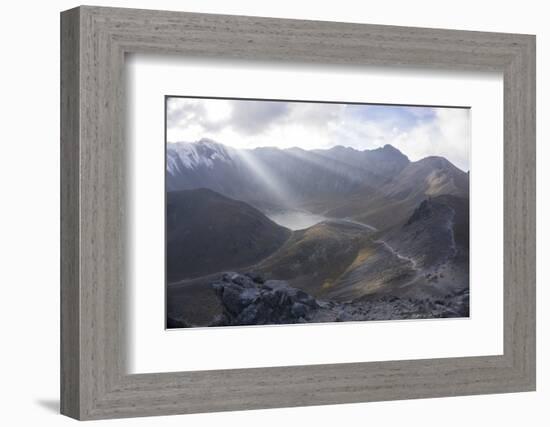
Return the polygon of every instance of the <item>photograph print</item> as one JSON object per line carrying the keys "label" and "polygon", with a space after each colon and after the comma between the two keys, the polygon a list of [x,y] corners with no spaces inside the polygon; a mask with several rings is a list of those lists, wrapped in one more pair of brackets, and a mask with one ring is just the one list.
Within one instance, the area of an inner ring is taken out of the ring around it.
{"label": "photograph print", "polygon": [[165,96],[166,163],[165,194],[166,328],[177,328],[297,324],[306,323],[447,318],[461,318],[470,316],[469,261],[470,108],[462,107],[424,106],[176,96]]}

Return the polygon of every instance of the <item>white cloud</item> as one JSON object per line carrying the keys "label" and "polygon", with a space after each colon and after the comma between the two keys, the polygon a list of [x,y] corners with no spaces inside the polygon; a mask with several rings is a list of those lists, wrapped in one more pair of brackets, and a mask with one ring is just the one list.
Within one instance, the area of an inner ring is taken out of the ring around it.
{"label": "white cloud", "polygon": [[462,169],[469,170],[470,130],[470,113],[469,109],[334,104],[204,99],[170,98],[167,105],[168,142],[187,141],[196,141],[202,138],[210,138],[224,144],[240,148],[254,148],[260,146],[275,146],[281,148],[297,146],[304,149],[327,148],[337,145],[350,146],[360,150],[377,148],[386,144],[393,145],[414,161],[429,156],[443,156]]}
{"label": "white cloud", "polygon": [[388,143],[396,147],[414,161],[430,156],[443,156],[457,166],[465,171],[469,171],[470,135],[470,109],[436,108],[435,113],[435,118],[428,122],[422,123],[408,131],[397,134],[390,138]]}

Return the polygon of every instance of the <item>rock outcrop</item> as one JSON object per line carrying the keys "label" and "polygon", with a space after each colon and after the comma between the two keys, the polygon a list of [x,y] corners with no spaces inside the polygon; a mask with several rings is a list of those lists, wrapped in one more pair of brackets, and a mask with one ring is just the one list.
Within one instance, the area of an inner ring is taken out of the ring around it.
{"label": "rock outcrop", "polygon": [[[376,299],[362,300],[340,303],[318,300],[302,290],[291,287],[286,281],[274,280],[265,281],[261,276],[253,274],[241,274],[233,272],[227,272],[222,275],[221,279],[211,284],[223,307],[223,313],[217,316],[209,326],[229,326],[279,324],[380,320],[463,317],[469,313],[469,291],[451,294],[437,299],[428,298],[419,299],[392,297],[381,297]],[[185,325],[184,319],[172,319],[172,322],[177,322],[181,325]]]}
{"label": "rock outcrop", "polygon": [[312,317],[315,312],[319,309],[319,305],[315,299],[304,291],[290,287],[286,281],[272,280],[264,281],[261,276],[249,274],[243,275],[236,273],[225,273],[220,281],[214,282],[212,285],[223,306],[224,312],[214,320],[213,325],[246,325],[283,324],[304,322]]}

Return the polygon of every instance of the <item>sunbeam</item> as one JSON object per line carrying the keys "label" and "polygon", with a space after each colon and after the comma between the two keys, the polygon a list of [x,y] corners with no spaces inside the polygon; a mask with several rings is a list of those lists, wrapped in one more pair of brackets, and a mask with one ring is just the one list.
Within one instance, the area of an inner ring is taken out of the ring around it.
{"label": "sunbeam", "polygon": [[313,151],[306,152],[300,148],[291,148],[285,150],[285,153],[303,162],[317,166],[333,174],[341,176],[345,176],[354,180],[360,182],[361,178],[364,173],[361,169],[347,163],[342,162],[338,160],[327,157]]}
{"label": "sunbeam", "polygon": [[286,187],[275,175],[270,172],[269,167],[255,156],[252,151],[246,150],[234,150],[234,153],[254,175],[262,184],[265,189],[269,192],[271,196],[279,202],[281,206],[289,207],[295,205],[295,198],[292,194],[291,190]]}

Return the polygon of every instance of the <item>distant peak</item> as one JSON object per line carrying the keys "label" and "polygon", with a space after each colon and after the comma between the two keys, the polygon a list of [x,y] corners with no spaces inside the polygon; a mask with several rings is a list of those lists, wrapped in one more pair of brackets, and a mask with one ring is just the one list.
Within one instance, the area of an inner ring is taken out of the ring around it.
{"label": "distant peak", "polygon": [[357,151],[352,147],[340,145],[336,145],[334,146],[326,149],[322,149],[320,150],[327,151]]}
{"label": "distant peak", "polygon": [[420,161],[448,161],[445,157],[441,156],[434,155],[425,157],[422,159]]}
{"label": "distant peak", "polygon": [[172,142],[168,145],[179,146],[199,145],[210,146],[222,146],[224,145],[212,139],[208,138],[201,138],[201,139],[194,141],[180,141]]}
{"label": "distant peak", "polygon": [[400,152],[400,150],[399,150],[390,144],[386,144],[381,148],[384,150],[389,151]]}
{"label": "distant peak", "polygon": [[407,162],[409,161],[408,157],[404,154],[398,149],[392,145],[390,144],[385,144],[384,146],[376,148],[377,149],[365,150],[374,153],[382,154],[384,157],[389,156],[393,158],[397,158]]}
{"label": "distant peak", "polygon": [[195,142],[198,144],[209,145],[220,146],[224,145],[212,139],[208,138],[201,138],[201,139]]}
{"label": "distant peak", "polygon": [[370,151],[376,151],[388,153],[392,153],[404,155],[403,154],[399,149],[390,144],[385,144],[384,146],[373,149]]}
{"label": "distant peak", "polygon": [[231,151],[227,149],[224,145],[218,143],[208,138],[203,138],[195,142],[179,142],[171,144],[168,148],[170,153],[174,153],[179,160],[175,160],[173,155],[169,155],[167,162],[167,168],[169,172],[173,173],[181,169],[182,166],[187,169],[195,169],[201,166],[212,168],[215,162],[227,162],[231,161]]}
{"label": "distant peak", "polygon": [[417,163],[429,164],[435,166],[439,168],[442,168],[455,167],[449,160],[442,156],[428,156],[417,161]]}

